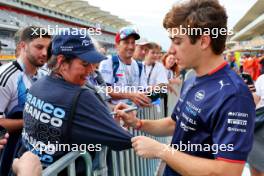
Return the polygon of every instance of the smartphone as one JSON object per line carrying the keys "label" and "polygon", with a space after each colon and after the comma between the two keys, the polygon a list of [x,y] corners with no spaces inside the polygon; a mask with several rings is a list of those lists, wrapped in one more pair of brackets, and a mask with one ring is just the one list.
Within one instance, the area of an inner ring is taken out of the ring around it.
{"label": "smartphone", "polygon": [[0,126],[0,139],[4,138],[4,137],[7,132],[7,131],[4,127]]}
{"label": "smartphone", "polygon": [[[124,112],[128,113],[129,112],[134,111],[138,109],[138,107],[129,107],[131,108],[124,109]],[[113,115],[116,115],[116,112],[112,112],[109,114]]]}
{"label": "smartphone", "polygon": [[249,85],[254,85],[254,82],[250,74],[244,73],[242,73],[241,76],[248,86]]}

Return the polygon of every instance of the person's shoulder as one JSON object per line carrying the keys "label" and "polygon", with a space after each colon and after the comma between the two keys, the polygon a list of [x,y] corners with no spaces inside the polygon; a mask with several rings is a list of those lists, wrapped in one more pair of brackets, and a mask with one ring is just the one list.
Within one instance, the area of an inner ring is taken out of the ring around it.
{"label": "person's shoulder", "polygon": [[[224,74],[220,81],[223,81],[223,85],[230,84],[230,86],[226,93],[234,95],[249,96],[251,96],[251,92],[250,92],[248,87],[245,83],[243,79],[234,71],[230,69],[226,69]],[[221,82],[220,84],[222,84]]]}
{"label": "person's shoulder", "polygon": [[104,69],[108,69],[112,68],[112,56],[110,55],[106,57],[108,58],[107,59],[100,62],[99,70],[100,68],[100,70]]}
{"label": "person's shoulder", "polygon": [[19,64],[15,61],[11,62],[10,62],[1,66],[0,69],[0,85],[1,87],[5,87],[7,83],[13,80],[18,78],[18,73],[19,75],[22,71],[22,69]]}
{"label": "person's shoulder", "polygon": [[143,64],[139,62],[138,62],[134,59],[132,57],[131,62],[132,60],[131,65],[131,66],[136,67],[140,66],[138,65],[141,64],[142,64],[143,67]]}
{"label": "person's shoulder", "polygon": [[51,80],[50,80],[48,75],[44,75],[46,76],[42,76],[41,78],[34,82],[35,83],[31,85],[30,89],[39,89],[41,87],[50,87],[54,88],[55,81]]}
{"label": "person's shoulder", "polygon": [[51,87],[53,88],[58,86],[63,87],[69,87],[66,85],[69,85],[68,82],[65,81],[61,79],[53,77],[52,75],[45,75],[32,84],[31,88],[40,87]]}
{"label": "person's shoulder", "polygon": [[9,63],[6,63],[0,66],[0,73],[7,69],[11,64],[12,66],[12,62],[7,62]]}
{"label": "person's shoulder", "polygon": [[111,64],[114,56],[115,58],[115,55],[109,55],[105,57],[108,58],[102,61],[103,62],[107,63],[111,62]]}
{"label": "person's shoulder", "polygon": [[160,62],[156,61],[155,64],[156,65],[159,67],[161,67],[165,68],[163,64]]}
{"label": "person's shoulder", "polygon": [[16,62],[18,61],[12,61],[14,62],[9,62],[0,66],[0,74],[4,73],[5,72],[9,72],[9,73],[13,71],[13,70],[17,70],[22,71],[22,70],[21,66]]}
{"label": "person's shoulder", "polygon": [[135,59],[131,58],[132,65],[133,64],[138,64],[138,63]]}
{"label": "person's shoulder", "polygon": [[97,90],[92,90],[91,88],[83,87],[79,89],[80,90],[77,90],[81,92],[80,101],[81,103],[90,104],[92,103],[93,105],[94,103],[97,104],[98,102],[98,98],[96,97],[96,93],[95,91]]}
{"label": "person's shoulder", "polygon": [[257,79],[256,82],[263,82],[264,80],[264,74],[260,75]]}
{"label": "person's shoulder", "polygon": [[156,69],[159,73],[159,71],[165,72],[166,69],[164,65],[160,62],[156,61],[155,64]]}

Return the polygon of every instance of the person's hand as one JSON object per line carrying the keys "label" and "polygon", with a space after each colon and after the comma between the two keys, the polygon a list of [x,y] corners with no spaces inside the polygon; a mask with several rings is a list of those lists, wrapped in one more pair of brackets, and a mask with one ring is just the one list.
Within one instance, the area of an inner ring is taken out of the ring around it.
{"label": "person's hand", "polygon": [[147,107],[151,106],[151,99],[147,97],[146,93],[140,92],[136,93],[131,93],[129,97],[130,100],[134,102],[137,106],[143,107]]}
{"label": "person's hand", "polygon": [[160,154],[165,150],[166,150],[167,146],[168,145],[160,143],[155,140],[148,137],[142,136],[136,136],[131,139],[132,143],[132,146],[138,156],[140,156],[144,158],[159,158]]}
{"label": "person's hand", "polygon": [[253,85],[248,85],[249,90],[252,92],[256,92],[256,89],[254,85],[252,84]]}
{"label": "person's hand", "polygon": [[177,84],[179,86],[182,82],[182,80],[178,77],[174,78],[173,78],[168,81],[173,84]]}
{"label": "person's hand", "polygon": [[1,140],[0,138],[0,150],[3,149],[5,144],[7,144],[7,142],[9,135],[7,132]]}
{"label": "person's hand", "polygon": [[134,128],[136,127],[137,123],[140,120],[136,118],[136,111],[132,111],[128,113],[126,113],[122,110],[129,108],[130,108],[130,106],[126,104],[122,103],[117,104],[114,110],[117,114],[116,114],[115,118],[120,119],[122,119],[125,123],[125,125],[130,126]]}
{"label": "person's hand", "polygon": [[168,84],[168,90],[176,96],[177,96],[177,92],[175,90],[172,85]]}
{"label": "person's hand", "polygon": [[14,159],[12,167],[14,172],[17,176],[40,176],[42,171],[42,167],[39,159],[37,155],[36,155],[31,152],[27,152],[23,154],[22,157]]}

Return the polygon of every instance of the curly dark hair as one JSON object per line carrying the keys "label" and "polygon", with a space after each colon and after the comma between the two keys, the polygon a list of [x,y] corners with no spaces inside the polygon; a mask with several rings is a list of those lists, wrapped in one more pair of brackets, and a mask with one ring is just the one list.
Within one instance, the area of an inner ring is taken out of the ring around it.
{"label": "curly dark hair", "polygon": [[[178,28],[181,26],[185,28],[198,28],[202,30],[208,29],[212,30],[217,28],[219,31],[223,29],[227,31],[227,17],[226,11],[224,7],[219,4],[218,0],[189,0],[189,1],[173,6],[171,10],[167,13],[163,21],[163,25],[165,29],[169,29]],[[225,48],[225,44],[227,36],[227,32],[225,34],[221,33],[216,38],[210,33],[212,51],[219,56],[223,52]],[[194,34],[188,36],[192,44],[195,44],[197,40],[202,36],[198,34]]]}

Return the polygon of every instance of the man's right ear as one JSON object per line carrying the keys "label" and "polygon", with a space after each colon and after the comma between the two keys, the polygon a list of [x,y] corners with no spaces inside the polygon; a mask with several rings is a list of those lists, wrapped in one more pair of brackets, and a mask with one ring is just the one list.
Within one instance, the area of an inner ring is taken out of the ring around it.
{"label": "man's right ear", "polygon": [[26,42],[22,41],[20,42],[18,43],[20,44],[18,44],[20,48],[20,49],[25,48],[26,44]]}
{"label": "man's right ear", "polygon": [[63,62],[65,58],[64,57],[64,56],[60,54],[60,55],[57,56],[57,61],[58,65],[61,65]]}

